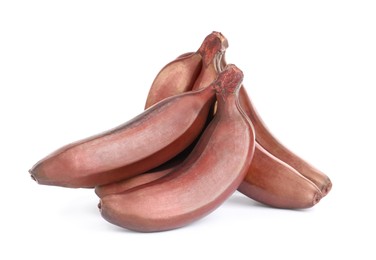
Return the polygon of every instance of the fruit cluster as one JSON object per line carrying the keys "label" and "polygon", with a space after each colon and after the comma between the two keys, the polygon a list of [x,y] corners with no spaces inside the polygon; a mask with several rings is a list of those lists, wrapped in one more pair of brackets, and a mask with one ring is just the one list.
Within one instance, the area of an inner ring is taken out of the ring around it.
{"label": "fruit cluster", "polygon": [[34,180],[40,184],[76,188],[95,188],[95,192],[100,198],[99,208],[104,219],[116,225],[135,231],[147,232],[168,230],[184,226],[207,215],[218,207],[237,190],[252,199],[272,207],[296,209],[312,207],[330,191],[332,184],[327,176],[283,146],[268,130],[253,106],[242,83],[243,72],[233,64],[227,65],[224,56],[228,44],[227,40],[221,33],[213,32],[206,37],[197,52],[183,54],[165,66],[157,75],[149,91],[144,112],[123,124],[105,132],[64,146],[36,163],[29,172]]}

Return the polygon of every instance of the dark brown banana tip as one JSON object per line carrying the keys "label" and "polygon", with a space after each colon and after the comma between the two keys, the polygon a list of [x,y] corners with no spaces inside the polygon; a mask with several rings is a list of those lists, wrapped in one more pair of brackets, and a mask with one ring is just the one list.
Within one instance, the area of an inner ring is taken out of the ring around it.
{"label": "dark brown banana tip", "polygon": [[329,180],[327,184],[323,187],[322,192],[323,196],[325,196],[331,191],[332,187],[332,182]]}
{"label": "dark brown banana tip", "polygon": [[37,182],[38,182],[34,175],[33,174],[31,170],[29,170],[30,175],[31,179]]}
{"label": "dark brown banana tip", "polygon": [[321,200],[323,196],[322,193],[318,192],[317,192],[314,197],[313,200],[312,206],[316,205]]}

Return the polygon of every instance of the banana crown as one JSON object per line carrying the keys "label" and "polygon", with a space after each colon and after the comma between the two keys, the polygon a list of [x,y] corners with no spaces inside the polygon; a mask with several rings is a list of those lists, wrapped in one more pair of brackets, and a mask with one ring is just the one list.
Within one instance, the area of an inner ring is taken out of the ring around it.
{"label": "banana crown", "polygon": [[203,59],[203,63],[206,67],[207,66],[213,61],[215,56],[219,53],[224,52],[228,47],[228,43],[227,39],[220,33],[218,32],[214,32],[210,34],[204,39],[204,40],[198,51],[199,52]]}
{"label": "banana crown", "polygon": [[216,93],[220,94],[224,100],[228,94],[237,92],[239,89],[244,77],[243,73],[236,65],[232,64],[228,64],[223,71],[219,74],[217,78],[213,83]]}

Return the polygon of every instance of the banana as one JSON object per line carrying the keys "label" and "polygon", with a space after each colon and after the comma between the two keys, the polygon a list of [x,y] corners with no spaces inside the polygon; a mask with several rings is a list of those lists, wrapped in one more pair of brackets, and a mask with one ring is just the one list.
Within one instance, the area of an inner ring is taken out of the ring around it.
{"label": "banana", "polygon": [[[264,187],[258,187],[256,179],[259,175],[262,179],[262,173],[255,174],[253,171],[250,171],[248,181],[255,181],[254,185],[244,183],[241,187],[248,187],[249,191],[243,193],[267,205],[275,207],[296,208],[304,208],[312,206],[328,193],[331,187],[331,182],[327,176],[300,158],[295,155],[274,138],[270,131],[266,127],[249,98],[244,86],[240,88],[240,102],[246,113],[250,118],[255,128],[256,136],[256,143],[260,143],[270,149],[266,150],[260,145],[256,145],[256,150],[263,150],[255,153],[252,166],[260,172],[265,171],[265,174],[270,174],[270,168],[263,169],[259,167],[258,157],[268,165],[276,165],[279,170],[273,173],[279,173],[279,176],[284,175],[288,172],[290,173],[284,182],[284,185],[289,185],[289,180],[300,183],[307,188],[306,195],[302,191],[305,188],[300,188],[301,196],[291,197],[289,193],[283,194],[284,189],[280,188],[279,191],[280,199],[276,200],[269,198],[272,194],[268,195],[268,191],[273,189],[273,182],[268,186],[267,182]],[[199,89],[207,84],[207,80],[216,76],[226,65],[224,51],[218,61],[204,64],[200,74],[195,83],[192,89]],[[255,189],[263,190],[263,198],[259,199],[253,196]],[[302,203],[302,201],[307,197],[307,193],[317,198],[313,204],[311,199]],[[224,46],[228,49],[228,43],[226,38],[222,35],[222,41]],[[312,182],[319,187],[321,193],[314,195],[317,189],[312,186]],[[283,159],[277,158],[278,156]],[[306,180],[307,177],[310,181]]]}
{"label": "banana", "polygon": [[[321,200],[323,195],[314,184],[295,169],[281,160],[272,155],[256,142],[255,155],[251,165],[251,168],[239,189],[239,191],[251,198],[270,206],[282,208],[306,208],[311,207]],[[111,184],[106,187],[96,187],[99,191],[100,197],[110,193],[118,193],[123,192],[131,187],[150,182],[167,174],[174,169],[168,169],[164,171],[157,170],[155,173],[138,176],[122,182]],[[216,58],[218,60],[204,63],[202,70],[193,88],[198,89],[209,80],[218,74],[226,64],[224,52]],[[255,111],[251,104],[243,85],[240,90],[240,98],[245,108],[246,114],[251,115],[255,114],[251,111]],[[222,43],[227,48],[228,46],[227,39],[222,35]],[[261,119],[257,116],[256,123],[260,122]],[[294,193],[291,189],[292,185],[296,189]],[[269,176],[270,184],[265,177],[265,176]],[[255,128],[256,133],[260,128]],[[260,132],[265,136],[264,131]],[[182,55],[191,55],[189,53]]]}
{"label": "banana", "polygon": [[162,100],[131,120],[115,128],[100,134],[66,145],[37,162],[29,172],[34,180],[41,184],[76,188],[83,187],[92,187],[122,180],[149,170],[171,159],[190,145],[202,131],[205,125],[210,108],[215,100],[215,90],[210,86],[200,90],[188,92]]}
{"label": "banana", "polygon": [[100,198],[110,194],[120,193],[130,189],[150,182],[160,178],[169,173],[179,166],[183,161],[190,153],[197,142],[199,137],[197,137],[195,141],[187,148],[176,156],[170,160],[159,166],[150,170],[139,175],[116,182],[111,183],[104,185],[96,186],[95,191],[96,195]]}
{"label": "banana", "polygon": [[[264,122],[253,104],[244,86],[240,87],[239,95],[240,103],[246,113],[254,126],[256,133],[256,142],[258,143],[270,153],[282,161],[294,168],[302,175],[313,182],[321,191],[322,195],[326,196],[332,188],[332,183],[329,177],[324,173],[294,153],[285,146],[273,135]],[[226,66],[226,60],[223,54],[218,71],[219,71]],[[227,47],[228,49],[228,42]]]}
{"label": "banana", "polygon": [[[189,52],[181,55],[173,61],[163,67],[154,80],[148,94],[145,106],[145,109],[162,100],[167,97],[182,93],[192,89],[196,81],[197,77],[202,77],[201,69],[203,65],[208,66],[214,59],[218,52],[223,51],[227,48],[227,41],[219,32],[213,32],[206,37],[198,50],[194,53]],[[210,80],[204,82],[204,87],[210,84],[215,78],[215,77]]]}
{"label": "banana", "polygon": [[122,180],[122,181],[110,183],[105,185],[96,186],[95,191],[96,195],[100,198],[112,194],[120,193],[153,181],[162,177],[168,174],[179,166],[185,157],[182,156],[178,158],[174,158],[167,162],[151,170],[136,176]]}
{"label": "banana", "polygon": [[[255,150],[251,164],[246,176],[238,188],[238,191],[250,198],[264,204],[272,207],[290,209],[300,209],[312,207],[320,201],[323,195],[316,185],[302,175],[289,165],[275,157],[267,151],[256,142],[255,146]],[[96,187],[95,192],[101,198],[107,195],[112,194],[121,193],[134,188],[161,178],[176,169],[183,161],[187,154],[185,154],[163,165],[150,172],[146,173],[118,182],[102,186]]]}
{"label": "banana", "polygon": [[100,207],[101,215],[109,222],[128,229],[143,232],[164,231],[184,226],[207,215],[223,203],[237,188],[245,176],[252,160],[255,142],[255,138],[252,125],[240,107],[237,95],[240,84],[243,78],[242,72],[233,65],[229,65],[210,86],[217,91],[218,112],[203,133],[194,149],[181,165],[169,174],[157,180],[122,193],[105,196],[100,200]]}
{"label": "banana", "polygon": [[[217,70],[220,66],[221,57],[222,57],[228,45],[227,40],[221,33],[214,32],[206,37],[198,51],[195,53],[190,52],[180,55],[177,60],[167,65],[161,71],[157,76],[149,91],[149,94],[146,103],[146,107],[154,105],[155,101],[164,99],[171,96],[189,91],[194,86],[177,87],[176,83],[169,82],[167,79],[172,79],[168,74],[169,73],[173,74],[178,72],[174,68],[177,66],[176,61],[197,55],[199,56],[202,62],[202,69],[194,85],[199,87],[197,90],[207,86],[215,80],[218,74]],[[125,179],[117,183],[112,183],[103,186],[101,185],[96,187],[95,191],[100,198],[103,194],[114,193],[118,191],[127,189],[132,186],[135,186],[141,183],[148,182],[170,171],[175,167],[170,167],[170,165],[178,164],[184,156],[180,155],[175,158],[162,170],[159,168],[151,170],[152,174],[143,174],[140,176],[136,176],[129,180]],[[211,121],[209,116],[207,123]],[[162,78],[166,79],[163,81],[160,79]],[[183,75],[184,78],[188,73]],[[180,80],[178,83],[183,84]]]}
{"label": "banana", "polygon": [[322,197],[322,193],[317,186],[289,165],[274,156],[264,149],[261,145],[256,142],[256,147],[252,163],[244,180],[238,188],[238,191],[255,200],[262,203],[273,207],[289,209],[299,209],[312,207],[319,202]]}
{"label": "banana", "polygon": [[[254,127],[256,134],[256,142],[262,146],[267,151],[282,161],[283,161],[292,167],[305,177],[314,183],[322,192],[322,196],[326,196],[332,188],[332,183],[329,177],[325,174],[294,153],[282,144],[269,130],[254,106],[244,86],[240,87],[239,95],[240,103],[243,109],[250,119]],[[226,61],[224,55],[223,56],[220,63],[221,68],[226,67]]]}
{"label": "banana", "polygon": [[[282,144],[269,130],[254,106],[244,86],[240,87],[239,95],[240,103],[243,109],[250,119],[254,127],[256,134],[256,142],[262,146],[267,151],[282,161],[283,161],[292,167],[305,177],[311,181],[321,190],[322,196],[326,196],[332,188],[332,183],[329,177],[321,171],[294,153]],[[226,61],[224,55],[223,56],[220,63],[221,68],[218,69],[219,71],[226,66]]]}
{"label": "banana", "polygon": [[168,174],[175,169],[176,169],[180,162],[181,161],[173,161],[177,163],[173,165],[166,165],[166,167],[159,168],[159,167],[131,178],[127,179],[121,181],[95,187],[95,191],[96,195],[100,198],[112,194],[120,193],[153,181],[162,177]]}
{"label": "banana", "polygon": [[276,139],[266,126],[262,119],[257,112],[248,95],[244,86],[240,90],[239,97],[241,105],[253,124],[256,132],[256,141],[266,150],[279,159],[283,161],[292,167],[305,177],[313,182],[321,191],[323,196],[328,194],[332,187],[332,183],[328,176],[295,154],[287,148],[280,142]]}

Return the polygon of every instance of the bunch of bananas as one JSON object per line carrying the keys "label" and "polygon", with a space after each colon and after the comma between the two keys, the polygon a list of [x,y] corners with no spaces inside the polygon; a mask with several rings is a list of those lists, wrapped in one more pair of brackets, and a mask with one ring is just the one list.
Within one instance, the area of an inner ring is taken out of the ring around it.
{"label": "bunch of bananas", "polygon": [[147,98],[144,112],[123,124],[100,134],[66,145],[45,157],[34,165],[30,171],[31,177],[40,184],[76,188],[95,188],[95,192],[100,198],[99,209],[104,219],[116,225],[132,230],[146,232],[170,230],[184,226],[207,215],[218,207],[237,190],[252,199],[272,207],[295,209],[312,207],[331,191],[332,183],[327,176],[282,145],[267,128],[253,106],[242,83],[244,73],[233,64],[226,64],[224,53],[228,47],[228,40],[220,32],[212,32],[204,40],[197,52],[183,54],[162,68],[156,77],[151,87]]}

